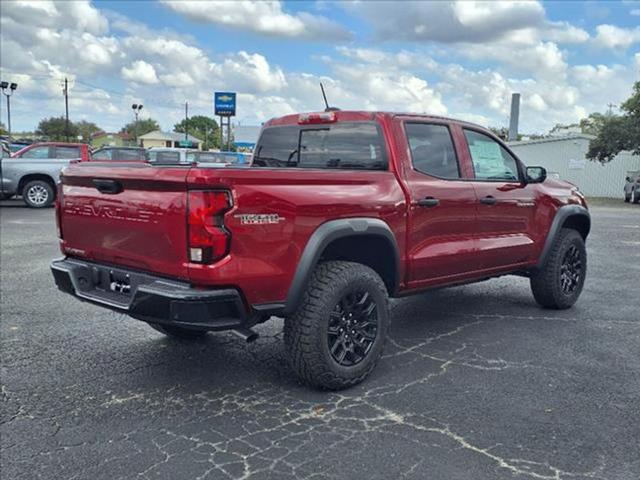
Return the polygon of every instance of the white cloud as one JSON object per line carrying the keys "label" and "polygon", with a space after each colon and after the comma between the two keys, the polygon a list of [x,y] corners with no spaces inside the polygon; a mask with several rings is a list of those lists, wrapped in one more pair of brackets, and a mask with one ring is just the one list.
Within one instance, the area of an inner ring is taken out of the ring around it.
{"label": "white cloud", "polygon": [[634,44],[640,42],[640,26],[633,29],[628,29],[606,24],[596,26],[596,36],[594,41],[597,46],[614,49],[625,49]]}
{"label": "white cloud", "polygon": [[298,13],[294,15],[284,12],[282,2],[278,1],[215,1],[161,0],[164,5],[196,22],[220,25],[232,28],[243,29],[266,35],[294,38],[301,38],[325,41],[336,41],[349,39],[351,35],[345,28],[325,17],[304,12]]}
{"label": "white cloud", "polygon": [[567,22],[548,22],[546,26],[541,31],[541,35],[544,39],[563,44],[577,44],[587,42],[590,38],[589,33],[583,29],[575,26]]}
{"label": "white cloud", "polygon": [[124,79],[134,82],[144,84],[155,84],[159,82],[154,66],[142,60],[138,60],[133,62],[130,67],[122,67],[121,72]]}
{"label": "white cloud", "polygon": [[265,57],[259,54],[252,54],[242,51],[235,55],[227,57],[224,62],[213,67],[218,76],[226,85],[233,86],[238,89],[249,93],[279,90],[286,86],[286,80],[283,71],[279,68],[271,66]]}
{"label": "white cloud", "polygon": [[[362,8],[379,14],[370,22],[375,36],[390,30],[390,41],[404,35],[415,44],[398,49],[396,42],[381,42],[373,49],[371,42],[341,43],[335,50],[310,59],[314,73],[296,67],[277,65],[258,43],[251,51],[217,46],[211,51],[186,34],[153,28],[118,14],[101,12],[88,3],[54,2],[4,3],[0,26],[3,80],[10,74],[20,85],[15,100],[15,124],[32,128],[42,116],[63,114],[60,81],[66,75],[72,82],[70,101],[72,118],[96,121],[103,129],[117,130],[130,119],[130,103],[144,103],[143,113],[159,120],[166,130],[182,119],[184,99],[188,99],[191,113],[211,115],[213,90],[238,90],[238,120],[256,125],[271,117],[294,112],[319,110],[324,107],[318,84],[322,80],[331,104],[344,109],[373,109],[446,114],[486,125],[503,126],[507,123],[512,92],[522,93],[521,129],[528,132],[543,132],[556,123],[572,123],[591,111],[604,111],[608,102],[618,103],[628,96],[640,66],[640,53],[616,55],[618,64],[596,65],[572,65],[572,45],[590,42],[589,33],[566,22],[549,22],[540,4],[401,3],[373,2],[343,7],[355,12]],[[318,34],[319,16],[286,12],[280,3],[256,4],[224,3],[221,25],[289,39],[283,48],[297,40]],[[600,30],[598,40],[621,49],[633,45],[619,31]],[[268,9],[267,17],[285,22],[271,25],[267,19],[255,26],[241,14],[246,8]],[[402,33],[394,30],[408,14],[407,25],[425,28]],[[616,28],[626,34],[635,30]],[[433,15],[425,22],[425,12]]]}
{"label": "white cloud", "polygon": [[535,1],[517,2],[498,1],[490,2],[474,2],[458,0],[454,2],[440,2],[406,1],[400,3],[388,1],[364,2],[349,3],[344,7],[359,15],[371,24],[377,37],[383,40],[396,39],[416,41],[434,41],[446,43],[483,42],[497,40],[504,37],[507,33],[531,27],[541,26],[544,22],[544,9],[540,3]]}

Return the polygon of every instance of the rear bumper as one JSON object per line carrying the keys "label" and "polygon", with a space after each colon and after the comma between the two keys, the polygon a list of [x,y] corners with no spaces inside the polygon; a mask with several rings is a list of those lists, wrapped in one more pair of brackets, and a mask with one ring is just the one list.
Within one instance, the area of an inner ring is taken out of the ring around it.
{"label": "rear bumper", "polygon": [[143,321],[206,330],[225,330],[249,327],[247,310],[238,291],[234,289],[201,290],[192,288],[189,284],[126,269],[74,259],[67,258],[51,262],[51,270],[58,288],[62,291],[82,300],[126,314]]}

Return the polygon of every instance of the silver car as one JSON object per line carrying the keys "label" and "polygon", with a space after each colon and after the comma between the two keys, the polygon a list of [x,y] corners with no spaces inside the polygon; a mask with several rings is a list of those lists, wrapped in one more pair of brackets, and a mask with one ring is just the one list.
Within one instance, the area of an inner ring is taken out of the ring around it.
{"label": "silver car", "polygon": [[34,208],[42,208],[51,206],[55,200],[56,186],[61,170],[74,160],[89,160],[88,146],[80,144],[65,144],[52,142],[34,144],[24,148],[9,157],[2,157],[0,164],[0,194],[2,199],[7,199],[19,194],[27,206]]}

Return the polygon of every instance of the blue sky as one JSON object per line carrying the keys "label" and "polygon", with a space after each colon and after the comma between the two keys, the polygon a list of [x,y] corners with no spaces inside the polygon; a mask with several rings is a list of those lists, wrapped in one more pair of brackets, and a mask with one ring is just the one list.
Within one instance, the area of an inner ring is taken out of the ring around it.
{"label": "blue sky", "polygon": [[[633,82],[640,79],[640,2],[341,2],[197,2],[163,0],[138,2],[78,1],[2,2],[0,73],[3,79],[20,83],[12,102],[13,130],[32,130],[43,116],[58,116],[65,111],[59,83],[66,76],[71,79],[71,118],[91,120],[106,130],[116,130],[131,119],[130,103],[144,103],[143,114],[157,119],[165,130],[181,119],[185,99],[193,114],[212,114],[211,96],[214,90],[238,91],[238,122],[256,125],[273,116],[322,108],[318,82],[323,80],[332,103],[342,108],[395,110],[449,115],[491,126],[506,125],[511,92],[522,93],[521,125],[524,132],[546,132],[557,123],[572,123],[594,111],[604,111],[609,103],[618,104],[629,95]],[[3,103],[2,120],[6,125],[6,111]]]}

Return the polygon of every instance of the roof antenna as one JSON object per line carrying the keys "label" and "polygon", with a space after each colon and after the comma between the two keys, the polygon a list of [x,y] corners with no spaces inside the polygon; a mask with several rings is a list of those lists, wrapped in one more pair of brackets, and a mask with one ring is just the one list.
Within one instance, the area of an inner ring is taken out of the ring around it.
{"label": "roof antenna", "polygon": [[340,109],[335,107],[331,107],[329,106],[325,92],[324,86],[323,85],[321,81],[320,84],[320,85],[324,101],[325,105],[325,112],[335,111],[339,111]]}

